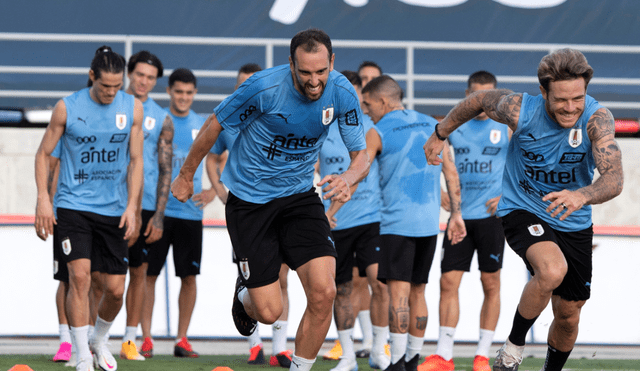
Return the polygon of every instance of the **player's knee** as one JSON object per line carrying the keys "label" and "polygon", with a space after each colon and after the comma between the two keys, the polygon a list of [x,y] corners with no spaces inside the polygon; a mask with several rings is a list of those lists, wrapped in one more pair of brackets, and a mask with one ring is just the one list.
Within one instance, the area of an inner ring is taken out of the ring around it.
{"label": "player's knee", "polygon": [[481,281],[485,297],[487,296],[499,295],[500,291],[500,277],[499,272],[493,273],[487,273],[483,272],[481,275]]}
{"label": "player's knee", "polygon": [[378,298],[383,298],[388,297],[388,290],[386,285],[380,281],[379,280],[375,280],[375,282],[372,282],[371,287],[372,292],[372,296]]}
{"label": "player's knee", "polygon": [[554,262],[545,266],[540,271],[540,280],[544,288],[548,291],[550,291],[558,287],[562,282],[568,270],[566,262],[562,261],[563,262]]}
{"label": "player's knee", "polygon": [[324,310],[328,308],[329,313],[330,312],[337,294],[337,290],[335,285],[316,285],[307,295],[307,299],[309,307],[315,310]]}

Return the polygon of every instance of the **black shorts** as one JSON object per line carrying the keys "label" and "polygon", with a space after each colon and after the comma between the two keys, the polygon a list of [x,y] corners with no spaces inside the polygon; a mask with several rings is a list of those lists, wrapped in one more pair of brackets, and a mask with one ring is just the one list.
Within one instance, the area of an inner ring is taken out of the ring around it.
{"label": "black shorts", "polygon": [[129,249],[129,267],[140,267],[144,263],[148,263],[148,257],[149,251],[159,242],[157,241],[151,244],[146,244],[144,233],[151,218],[156,212],[143,209],[141,213],[142,223],[140,230],[140,234],[138,240]]}
{"label": "black shorts", "polygon": [[533,244],[544,241],[551,241],[558,245],[568,264],[568,270],[561,284],[553,291],[553,295],[558,295],[563,299],[571,301],[580,301],[589,299],[592,274],[592,253],[593,231],[592,226],[584,230],[572,232],[564,232],[553,229],[544,221],[532,213],[521,210],[516,210],[502,217],[506,239],[511,247],[524,261],[530,273],[534,274],[533,270],[526,258],[526,251]]}
{"label": "black shorts", "polygon": [[437,239],[437,235],[425,237],[408,237],[396,235],[381,235],[382,247],[382,259],[379,265],[378,274],[378,279],[385,283],[389,279],[393,280],[404,281],[418,284],[427,283],[435,252]]}
{"label": "black shorts", "polygon": [[490,217],[483,219],[464,220],[467,233],[466,237],[458,244],[452,245],[445,232],[442,248],[441,270],[443,273],[455,270],[469,272],[475,249],[478,253],[478,263],[480,271],[492,273],[501,269],[502,265],[505,242],[504,232],[501,219],[496,217]]}
{"label": "black shorts", "polygon": [[338,256],[336,264],[336,283],[340,284],[348,282],[353,279],[353,267],[358,267],[360,277],[366,277],[366,268],[370,265],[379,263],[381,257],[380,223],[377,222],[336,231],[332,231]]}
{"label": "black shorts", "polygon": [[53,229],[53,274],[54,272],[53,278],[59,281],[68,283],[69,281],[68,268],[62,257],[62,251],[59,237],[58,226],[54,224]]}
{"label": "black shorts", "polygon": [[199,275],[202,253],[203,225],[202,220],[191,220],[169,217],[165,216],[163,234],[160,240],[153,244],[153,248],[149,250],[148,259],[149,267],[148,265],[147,276],[158,276],[164,266],[170,246],[173,245],[173,254],[175,273],[177,277],[183,278],[189,276]]}
{"label": "black shorts", "polygon": [[120,217],[106,216],[90,212],[58,208],[57,210],[59,239],[62,253],[62,261],[66,263],[83,258],[90,259],[92,272],[96,271],[109,274],[126,274],[128,267],[128,249],[127,242],[124,238],[125,228],[119,228]]}
{"label": "black shorts", "polygon": [[246,286],[250,288],[261,287],[277,281],[282,261],[294,270],[313,259],[325,256],[337,256],[329,224],[324,211],[324,207],[313,186],[309,191],[272,200],[264,204],[257,204],[244,201],[229,192],[226,208],[226,218],[228,230],[241,275]]}

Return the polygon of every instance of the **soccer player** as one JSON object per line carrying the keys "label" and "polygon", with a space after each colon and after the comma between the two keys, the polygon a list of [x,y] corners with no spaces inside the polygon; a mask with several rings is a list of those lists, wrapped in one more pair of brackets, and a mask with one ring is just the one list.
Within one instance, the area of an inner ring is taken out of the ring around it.
{"label": "soccer player", "polygon": [[[178,300],[179,313],[177,334],[174,349],[174,356],[181,357],[195,358],[199,356],[193,349],[187,338],[187,333],[196,300],[197,291],[196,276],[200,274],[203,228],[203,210],[195,203],[200,199],[202,170],[200,163],[195,174],[195,180],[197,195],[187,203],[180,202],[170,195],[165,209],[164,230],[160,239],[148,253],[149,262],[142,316],[142,326],[144,341],[141,351],[144,356],[153,356],[153,343],[150,331],[155,297],[155,287],[157,279],[165,263],[170,246],[173,246],[173,257],[176,276],[181,278],[181,287]],[[205,119],[191,110],[197,88],[196,78],[190,70],[178,67],[169,77],[167,92],[170,96],[170,107],[166,110],[170,115],[174,126],[172,178],[175,178]]]}
{"label": "soccer player", "polygon": [[[60,100],[55,107],[36,156],[36,181],[38,192],[35,227],[45,237],[53,232],[53,224],[57,222],[63,256],[69,270],[69,291],[67,298],[68,317],[77,350],[77,371],[94,370],[94,364],[107,371],[115,371],[118,365],[103,340],[122,305],[128,254],[127,241],[136,231],[136,215],[143,178],[143,144],[142,125],[143,109],[140,101],[120,90],[123,83],[125,60],[107,46],[102,46],[96,51],[89,73],[89,87]],[[99,304],[95,329],[91,340],[87,335],[89,316],[89,291],[91,284],[91,267],[92,253],[101,256],[104,293]],[[52,203],[47,190],[47,180],[49,176],[49,158],[58,141],[62,142],[57,204],[57,220],[53,213]]]}
{"label": "soccer player", "polygon": [[172,186],[172,192],[180,201],[186,201],[193,193],[192,178],[197,166],[213,145],[223,129],[240,133],[229,155],[229,159],[221,178],[230,191],[226,206],[227,225],[238,264],[238,275],[232,310],[234,322],[240,333],[247,336],[253,332],[258,321],[268,324],[274,323],[283,313],[283,301],[278,277],[282,261],[297,272],[307,297],[307,307],[299,325],[290,369],[307,371],[311,368],[330,326],[332,305],[335,297],[335,250],[323,206],[313,186],[314,164],[331,124],[338,124],[352,162],[344,173],[323,178],[318,185],[327,187],[325,198],[335,197],[345,202],[350,199],[349,186],[356,184],[366,176],[370,165],[366,155],[361,113],[356,92],[346,78],[333,70],[334,56],[329,36],[321,30],[309,29],[298,33],[291,39],[289,64],[257,72],[216,108],[205,124]]}
{"label": "soccer player", "polygon": [[126,91],[141,101],[144,109],[144,116],[142,129],[144,134],[144,188],[141,196],[142,206],[139,216],[140,236],[129,250],[129,268],[130,278],[126,296],[126,326],[119,358],[131,360],[142,360],[146,359],[138,351],[135,343],[137,329],[140,322],[144,297],[148,264],[148,252],[162,235],[165,209],[167,202],[171,178],[171,168],[173,132],[173,123],[169,114],[152,99],[148,96],[157,83],[157,79],[163,76],[163,66],[159,58],[147,51],[140,51],[130,57],[127,67],[130,84]]}
{"label": "soccer player", "polygon": [[377,277],[388,285],[389,297],[389,323],[391,354],[391,363],[386,369],[390,371],[416,371],[424,339],[428,312],[424,293],[434,255],[439,227],[440,191],[440,172],[444,174],[451,201],[451,215],[447,233],[453,244],[460,242],[466,233],[460,210],[459,181],[455,166],[450,156],[446,156],[443,167],[428,167],[421,149],[422,143],[433,131],[437,121],[431,117],[405,108],[402,104],[402,90],[395,80],[385,74],[370,81],[362,90],[364,110],[376,125],[367,132],[367,150],[369,157],[378,159],[382,200],[380,232],[382,241],[382,258]]}
{"label": "soccer player", "polygon": [[[493,370],[516,370],[521,362],[527,332],[551,300],[554,318],[548,332],[548,350],[544,370],[560,370],[568,358],[577,338],[581,308],[589,298],[592,275],[592,218],[591,205],[605,202],[619,195],[623,186],[623,175],[620,150],[614,138],[614,119],[611,113],[586,93],[588,84],[593,75],[593,70],[582,53],[576,49],[564,48],[544,56],[538,66],[538,76],[541,94],[537,96],[505,90],[478,91],[466,98],[451,110],[424,146],[428,162],[437,166],[441,160],[438,156],[443,147],[443,140],[458,127],[484,111],[491,118],[508,126],[513,132],[506,161],[502,194],[496,213],[502,218],[506,239],[513,250],[522,257],[533,277],[525,286],[516,311],[511,331],[506,342],[500,350],[493,366]],[[598,168],[600,177],[593,183],[593,169]]]}
{"label": "soccer player", "polygon": [[372,61],[363,61],[359,66],[357,71],[362,83],[363,88],[373,79],[382,75],[383,72],[380,66],[376,63]]}
{"label": "soccer player", "polygon": [[[478,252],[478,262],[484,295],[480,316],[479,340],[473,365],[473,371],[490,371],[489,360],[489,352],[500,311],[500,272],[502,265],[505,242],[501,219],[494,216],[501,193],[503,173],[510,133],[508,127],[492,120],[483,112],[450,135],[448,140],[455,153],[455,162],[461,183],[461,211],[468,235],[458,244],[452,247],[450,239],[444,238],[442,250],[440,289],[440,306],[439,310],[440,330],[436,353],[430,356],[418,367],[419,371],[454,371],[453,350],[455,331],[458,322],[460,309],[458,292],[463,274],[469,271],[474,252]],[[486,71],[478,71],[470,75],[466,95],[482,90],[495,89],[497,82],[494,75]]]}
{"label": "soccer player", "polygon": [[[388,310],[389,300],[386,285],[377,279],[379,262],[381,258],[380,245],[380,213],[381,197],[378,179],[378,162],[373,160],[368,176],[360,182],[350,201],[343,205],[335,201],[324,200],[326,214],[330,222],[338,256],[336,263],[337,268],[336,277],[337,294],[334,305],[334,316],[342,351],[340,361],[333,371],[349,371],[357,369],[356,354],[352,337],[356,317],[354,305],[352,305],[354,266],[358,268],[357,275],[366,278],[364,287],[368,291],[369,284],[372,288],[371,309],[375,340],[370,355],[370,366],[383,370],[390,364],[384,348],[388,338]],[[319,172],[321,177],[331,174],[340,174],[349,164],[348,152],[340,137],[339,129],[335,126],[330,129],[319,155]],[[343,70],[343,74],[353,84],[360,99],[361,81],[356,72]],[[373,122],[365,115],[363,119],[365,132],[373,127]]]}

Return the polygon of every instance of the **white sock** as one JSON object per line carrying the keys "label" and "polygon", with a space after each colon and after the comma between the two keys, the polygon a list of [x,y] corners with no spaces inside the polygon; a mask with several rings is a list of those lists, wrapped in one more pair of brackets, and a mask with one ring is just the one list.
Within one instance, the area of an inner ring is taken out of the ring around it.
{"label": "white sock", "polygon": [[71,343],[71,336],[69,326],[66,324],[60,324],[59,326],[60,342],[62,343],[66,342]]}
{"label": "white sock", "polygon": [[113,322],[108,322],[104,320],[98,316],[94,327],[94,331],[92,339],[92,343],[98,345],[99,343],[106,344],[108,337],[108,333],[111,326]]}
{"label": "white sock", "polygon": [[407,346],[408,338],[408,334],[406,333],[403,334],[399,333],[390,333],[390,337],[389,341],[391,349],[391,363],[395,364],[405,355]]}
{"label": "white sock", "polygon": [[476,355],[478,355],[489,358],[488,356],[489,354],[490,348],[492,344],[494,335],[494,331],[482,329],[480,329],[479,334],[479,339],[478,346],[476,351]]}
{"label": "white sock", "polygon": [[372,348],[371,352],[375,354],[384,354],[384,347],[388,340],[389,334],[389,327],[387,326],[383,327],[372,325],[372,336],[373,334]]}
{"label": "white sock", "polygon": [[251,349],[256,346],[262,344],[262,341],[259,332],[259,326],[257,326],[254,332],[247,338],[249,343],[250,349]]}
{"label": "white sock", "polygon": [[358,313],[357,318],[360,324],[361,330],[363,334],[363,339],[362,341],[364,350],[372,346],[373,339],[372,328],[372,324],[370,314],[370,310],[362,310]]}
{"label": "white sock", "polygon": [[243,300],[246,294],[248,294],[248,290],[245,286],[238,294],[238,298],[239,300],[243,305],[244,307],[244,300]]}
{"label": "white sock", "polygon": [[273,355],[276,355],[286,351],[287,350],[286,346],[287,336],[287,329],[288,321],[279,320],[272,324],[272,338],[273,352],[272,350]]}
{"label": "white sock", "polygon": [[405,361],[409,361],[417,355],[419,355],[421,351],[424,344],[424,337],[416,337],[409,334],[408,336],[407,351],[406,349]]}
{"label": "white sock", "polygon": [[310,371],[315,361],[315,359],[311,360],[302,358],[297,356],[298,355],[293,354],[290,369],[290,371]]}
{"label": "white sock", "polygon": [[88,325],[88,339],[92,339],[95,328],[93,325]]}
{"label": "white sock", "polygon": [[71,327],[71,331],[75,340],[75,342],[72,346],[76,352],[77,356],[78,362],[83,359],[92,359],[91,351],[90,350],[88,340],[88,332],[89,326],[84,326],[80,327]]}
{"label": "white sock", "polygon": [[451,327],[440,326],[440,332],[437,344],[436,354],[440,356],[447,361],[452,359],[454,339],[455,332],[455,328]]}
{"label": "white sock", "polygon": [[356,358],[355,354],[353,338],[353,328],[349,329],[337,331],[339,340],[341,344],[342,348],[342,358],[354,359]]}
{"label": "white sock", "polygon": [[77,347],[73,331],[71,331],[72,328],[70,327],[69,329],[72,347],[72,357],[74,357],[75,356],[77,360]]}
{"label": "white sock", "polygon": [[125,333],[123,337],[123,341],[121,342],[125,343],[128,341],[135,343],[137,332],[137,326],[126,326],[125,329]]}

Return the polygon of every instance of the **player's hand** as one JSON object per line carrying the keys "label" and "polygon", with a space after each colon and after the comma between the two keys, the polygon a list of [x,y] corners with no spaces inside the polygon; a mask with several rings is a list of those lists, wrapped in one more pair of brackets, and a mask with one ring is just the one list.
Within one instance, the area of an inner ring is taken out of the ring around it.
{"label": "player's hand", "polygon": [[346,181],[343,175],[331,174],[324,177],[318,184],[320,186],[327,185],[322,189],[325,193],[323,197],[325,199],[329,199],[333,198],[332,201],[342,202],[345,203],[351,199],[351,194],[349,186]]}
{"label": "player's hand", "polygon": [[326,216],[329,222],[330,226],[331,230],[332,229],[336,228],[337,224],[337,220],[334,215],[329,215],[331,214],[326,213]]}
{"label": "player's hand", "polygon": [[53,225],[57,224],[54,214],[53,210],[53,206],[50,201],[44,201],[38,200],[36,208],[36,213],[34,225],[36,232],[37,236],[44,241],[48,238],[48,236],[53,234]]}
{"label": "player's hand", "polygon": [[445,211],[450,212],[451,210],[451,206],[449,194],[441,190],[441,206]]}
{"label": "player's hand", "polygon": [[487,208],[487,213],[488,213],[493,216],[495,213],[497,209],[497,206],[501,197],[501,195],[497,196],[488,200],[485,204],[485,205]]}
{"label": "player's hand", "polygon": [[179,201],[184,203],[193,195],[194,189],[193,183],[193,179],[187,180],[180,172],[171,185],[171,191],[174,197]]}
{"label": "player's hand", "polygon": [[[128,246],[131,247],[139,235],[139,230],[140,228],[137,224],[136,217],[137,213],[134,207],[127,207],[121,217],[119,225],[119,228],[126,228],[125,231],[124,240],[128,240]],[[130,241],[135,237],[133,243]]]}
{"label": "player's hand", "polygon": [[214,200],[217,194],[217,193],[214,188],[211,188],[207,190],[204,190],[200,193],[193,196],[193,200],[196,206],[197,206],[201,209],[202,209],[208,204]]}
{"label": "player's hand", "polygon": [[586,202],[586,197],[581,193],[577,191],[561,190],[563,191],[549,193],[542,198],[543,201],[551,201],[550,205],[546,208],[546,212],[551,213],[551,217],[555,218],[559,215],[562,214],[558,219],[562,221],[564,220],[575,211],[583,207]]}
{"label": "player's hand", "polygon": [[428,165],[436,165],[436,166],[441,164],[443,160],[440,156],[443,150],[444,146],[444,141],[439,140],[433,133],[424,145],[423,147],[427,161]]}
{"label": "player's hand", "polygon": [[140,235],[140,230],[142,223],[142,217],[140,212],[139,212],[137,213],[136,214],[136,227],[132,236],[128,240],[128,247],[132,247],[137,241]]}
{"label": "player's hand", "polygon": [[146,238],[144,243],[150,244],[157,241],[162,237],[163,231],[163,215],[156,212],[149,221],[145,230],[144,235]]}
{"label": "player's hand", "polygon": [[447,229],[447,238],[451,241],[452,246],[462,241],[466,235],[466,228],[464,222],[460,213],[453,213],[450,218]]}

